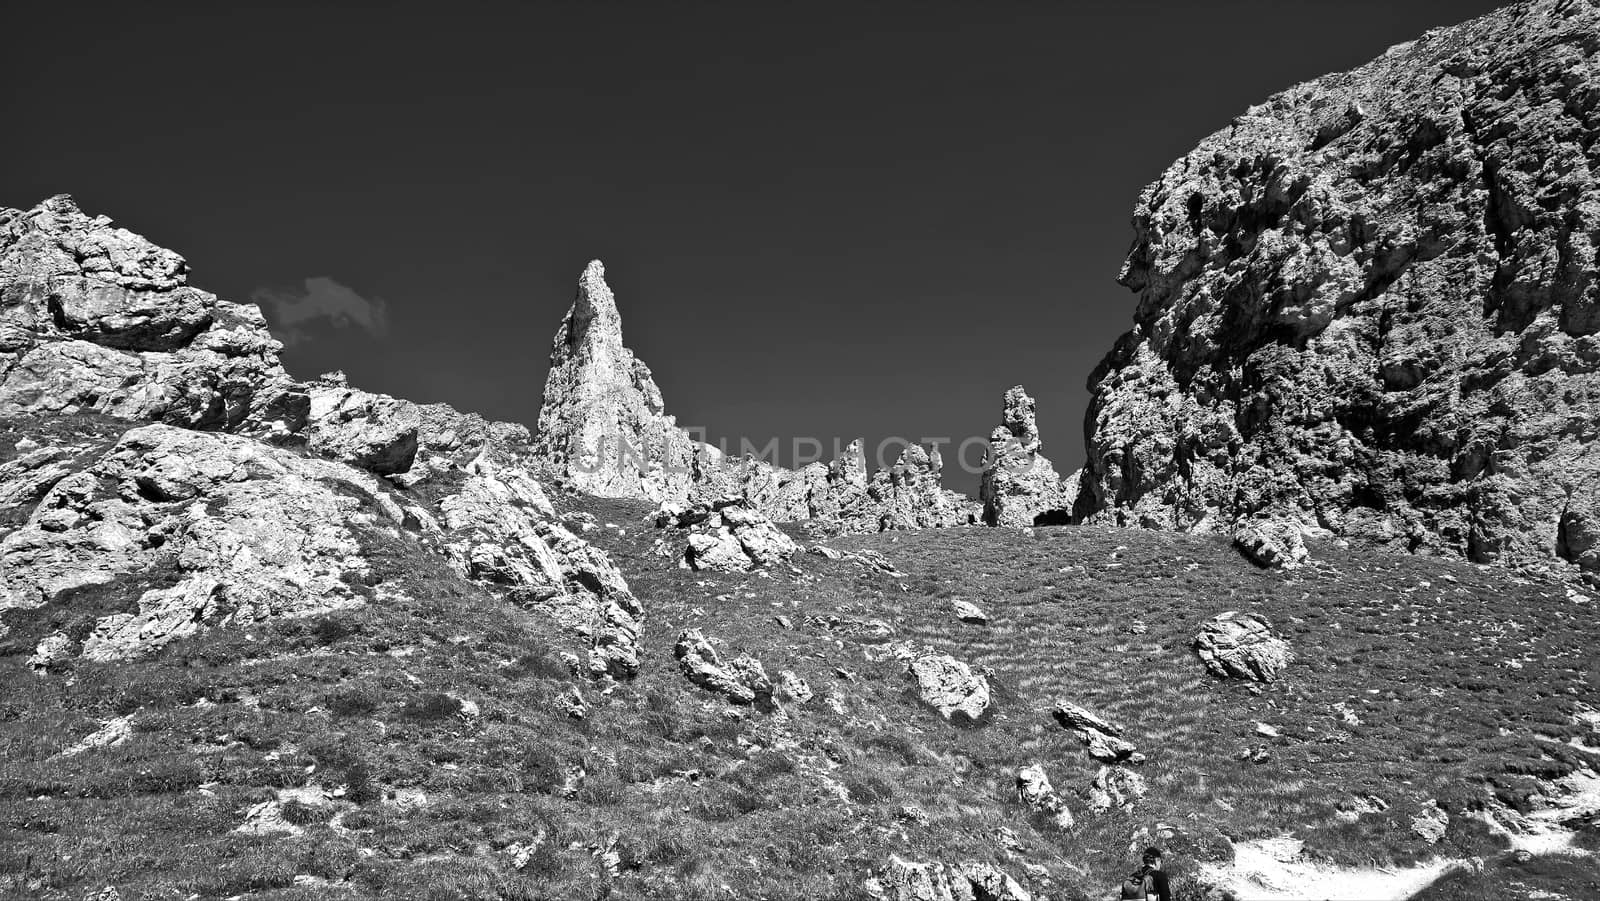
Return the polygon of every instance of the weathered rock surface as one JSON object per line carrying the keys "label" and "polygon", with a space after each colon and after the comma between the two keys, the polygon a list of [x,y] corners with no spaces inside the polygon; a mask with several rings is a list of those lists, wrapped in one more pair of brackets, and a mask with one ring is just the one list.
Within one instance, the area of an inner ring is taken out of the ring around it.
{"label": "weathered rock surface", "polygon": [[350,585],[368,570],[353,530],[359,525],[398,528],[405,515],[369,475],[331,462],[305,458],[238,436],[153,425],[130,430],[97,462],[60,480],[46,493],[22,526],[0,540],[0,609],[70,602],[75,591],[126,582],[133,609],[99,617],[88,634],[70,636],[85,657],[102,660],[135,657],[213,624],[312,614],[363,603]]}
{"label": "weathered rock surface", "polygon": [[1590,3],[1536,0],[1404,43],[1359,69],[1298,85],[1248,110],[1179,161],[1144,191],[1135,212],[1136,238],[1120,280],[1139,295],[1135,324],[1091,377],[1088,459],[1078,513],[1095,521],[1222,533],[1264,511],[1309,526],[1406,549],[1516,565],[1565,558],[1594,573],[1600,470],[1592,450],[1600,428],[1599,144],[1590,139],[1600,121],[1600,10]]}
{"label": "weathered rock surface", "polygon": [[183,258],[111,223],[107,217],[87,217],[64,195],[48,199],[30,210],[0,209],[0,409],[15,412],[97,411],[132,420],[156,421],[193,428],[239,430],[262,434],[281,434],[298,429],[307,415],[307,396],[283,370],[277,356],[281,349],[255,305],[228,303],[187,284],[187,265]]}
{"label": "weathered rock surface", "polygon": [[648,367],[623,344],[620,317],[612,291],[605,281],[603,263],[592,260],[580,279],[576,298],[554,340],[534,448],[570,486],[592,495],[681,503],[687,500],[697,447],[665,412],[662,397]]}
{"label": "weathered rock surface", "polygon": [[869,895],[881,901],[1032,901],[1032,896],[1007,874],[990,864],[971,862],[949,865],[938,862],[918,863],[905,860],[896,855],[868,883],[866,888]]}
{"label": "weathered rock surface", "polygon": [[1206,622],[1194,639],[1193,646],[1208,670],[1220,677],[1272,682],[1294,660],[1294,654],[1286,641],[1276,635],[1263,617],[1230,611],[1216,616]]}
{"label": "weathered rock surface", "polygon": [[748,656],[742,656],[724,662],[712,643],[698,630],[690,629],[682,632],[676,641],[674,652],[681,670],[690,681],[708,690],[724,695],[731,701],[741,704],[750,704],[769,701],[775,689],[759,660]]}
{"label": "weathered rock surface", "polygon": [[1035,402],[1020,385],[1005,392],[1002,423],[993,431],[980,486],[983,522],[991,526],[1027,527],[1052,521],[1066,522],[1076,499],[1076,484],[1065,484],[1049,459],[1044,457],[1036,420]]}
{"label": "weathered rock surface", "polygon": [[1091,757],[1106,762],[1123,761],[1140,762],[1144,759],[1132,742],[1122,738],[1123,729],[1080,706],[1064,700],[1059,700],[1052,711],[1055,718],[1062,727],[1075,733],[1086,746]]}
{"label": "weathered rock surface", "polygon": [[319,455],[381,474],[401,473],[410,469],[417,454],[421,417],[418,405],[354,389],[344,384],[342,374],[333,374],[308,386],[309,408],[306,436],[308,448]]}
{"label": "weathered rock surface", "polygon": [[542,610],[590,643],[588,666],[593,675],[632,676],[640,666],[637,644],[643,611],[620,573],[605,554],[582,540],[556,521],[555,513],[537,482],[513,459],[507,459],[490,447],[461,468],[466,477],[455,492],[440,501],[449,557],[460,574],[497,588],[515,603]]}
{"label": "weathered rock surface", "polygon": [[969,665],[946,655],[929,655],[914,658],[909,664],[908,671],[917,684],[921,700],[935,708],[947,720],[959,714],[973,721],[979,719],[988,708],[991,700],[990,688],[987,680],[983,675],[973,672]]}
{"label": "weathered rock surface", "polygon": [[1057,793],[1041,765],[1034,764],[1018,770],[1016,778],[1017,791],[1020,799],[1037,813],[1047,817],[1061,830],[1071,830],[1074,825],[1074,819],[1063,798]]}

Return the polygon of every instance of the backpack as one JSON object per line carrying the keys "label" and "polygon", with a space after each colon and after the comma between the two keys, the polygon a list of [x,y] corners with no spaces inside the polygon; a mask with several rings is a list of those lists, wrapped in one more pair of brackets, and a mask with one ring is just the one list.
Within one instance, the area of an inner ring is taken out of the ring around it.
{"label": "backpack", "polygon": [[1148,869],[1142,868],[1127,876],[1122,883],[1120,897],[1124,901],[1146,901],[1149,895],[1155,894],[1154,880],[1150,877]]}

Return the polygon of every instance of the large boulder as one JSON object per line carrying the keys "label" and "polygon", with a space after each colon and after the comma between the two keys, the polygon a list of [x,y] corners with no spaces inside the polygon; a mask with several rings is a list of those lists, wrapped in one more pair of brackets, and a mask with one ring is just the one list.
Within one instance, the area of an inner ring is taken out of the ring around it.
{"label": "large boulder", "polygon": [[1293,661],[1294,655],[1287,642],[1275,634],[1266,619],[1258,615],[1230,611],[1216,616],[1204,623],[1194,640],[1193,646],[1208,670],[1219,677],[1271,682]]}
{"label": "large boulder", "polygon": [[1048,522],[1065,522],[1070,515],[1076,496],[1076,485],[1064,483],[1049,459],[1044,456],[1036,422],[1035,402],[1020,385],[1005,392],[1001,425],[993,431],[980,485],[983,521],[991,526],[1027,527]]}
{"label": "large boulder", "polygon": [[257,306],[225,302],[188,284],[184,258],[124,229],[112,227],[110,218],[87,216],[65,195],[50,198],[30,210],[0,209],[0,410],[45,413],[93,411],[137,421],[157,421],[191,428],[222,429],[279,437],[302,427],[309,399],[278,362],[281,344],[272,338]]}
{"label": "large boulder", "polygon": [[946,655],[929,654],[914,658],[908,665],[908,673],[916,683],[922,701],[933,707],[947,720],[959,715],[970,721],[977,721],[989,707],[992,699],[987,677],[973,671],[969,665]]}
{"label": "large boulder", "polygon": [[1600,484],[1600,365],[1600,144],[1590,139],[1600,124],[1599,7],[1562,0],[1534,0],[1400,44],[1362,67],[1295,86],[1247,110],[1176,163],[1143,192],[1134,214],[1135,238],[1120,280],[1139,296],[1134,325],[1094,372],[1081,510],[1095,522],[1224,533],[1260,514],[1408,550],[1514,564],[1566,559],[1597,573],[1592,506]]}

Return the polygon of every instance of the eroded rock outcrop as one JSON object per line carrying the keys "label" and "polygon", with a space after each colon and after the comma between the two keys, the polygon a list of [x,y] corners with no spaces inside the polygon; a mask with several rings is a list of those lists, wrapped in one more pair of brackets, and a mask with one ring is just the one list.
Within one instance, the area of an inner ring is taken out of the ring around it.
{"label": "eroded rock outcrop", "polygon": [[988,526],[1027,527],[1053,521],[1063,524],[1069,517],[1076,498],[1076,485],[1064,483],[1051,462],[1042,453],[1042,443],[1037,429],[1035,402],[1020,385],[1005,392],[1002,423],[993,431],[980,486],[983,520]]}
{"label": "eroded rock outcrop", "polygon": [[1095,372],[1081,514],[1102,522],[1224,533],[1262,511],[1317,529],[1408,549],[1518,565],[1563,558],[1596,572],[1595,538],[1600,381],[1600,146],[1590,139],[1600,122],[1600,10],[1590,3],[1536,0],[1402,44],[1359,69],[1298,85],[1248,110],[1179,161],[1144,191],[1135,213],[1136,238],[1120,280],[1139,295],[1135,325]]}
{"label": "eroded rock outcrop", "polygon": [[785,562],[799,551],[799,546],[743,497],[729,496],[708,504],[696,504],[687,508],[674,505],[664,505],[656,516],[657,526],[690,529],[683,557],[684,564],[695,569],[725,572],[744,572]]}
{"label": "eroded rock outcrop", "polygon": [[272,338],[257,306],[229,303],[187,284],[187,264],[182,257],[124,229],[112,227],[110,218],[87,216],[65,195],[51,198],[28,210],[0,209],[0,411],[45,413],[93,411],[139,421],[157,421],[190,428],[236,430],[276,436],[299,429],[309,407],[306,394],[283,370],[277,357],[282,345]]}
{"label": "eroded rock outcrop", "polygon": [[1037,813],[1045,817],[1059,829],[1064,831],[1073,829],[1074,819],[1065,801],[1056,791],[1041,765],[1034,764],[1018,770],[1016,780],[1017,789],[1020,800]]}

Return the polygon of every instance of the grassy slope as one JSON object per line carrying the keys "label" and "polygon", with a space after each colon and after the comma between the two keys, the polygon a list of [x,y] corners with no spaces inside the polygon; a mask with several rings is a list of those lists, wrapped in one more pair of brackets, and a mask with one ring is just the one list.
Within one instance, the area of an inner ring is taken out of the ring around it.
{"label": "grassy slope", "polygon": [[[697,575],[654,553],[644,505],[566,498],[559,502],[625,528],[587,533],[621,564],[648,611],[645,673],[607,696],[567,674],[556,658],[565,643],[540,616],[513,609],[451,575],[410,539],[367,536],[381,580],[368,607],[318,619],[212,632],[133,665],[71,664],[47,679],[26,672],[31,641],[61,610],[4,615],[15,630],[0,652],[0,892],[69,899],[114,883],[124,896],[633,898],[859,899],[861,875],[890,855],[992,860],[1022,878],[1024,861],[1045,867],[1056,897],[1100,897],[1150,834],[1176,850],[1180,886],[1191,859],[1226,854],[1223,841],[1295,832],[1312,852],[1339,861],[1403,862],[1430,853],[1491,855],[1500,843],[1460,815],[1438,849],[1411,836],[1408,819],[1430,797],[1457,813],[1494,789],[1512,804],[1525,800],[1533,776],[1555,776],[1583,762],[1569,717],[1597,667],[1593,606],[1575,605],[1555,585],[1525,584],[1464,564],[1317,547],[1319,566],[1290,576],[1256,571],[1212,539],[1094,529],[970,530],[835,539],[833,547],[880,549],[906,574],[902,580],[809,554],[773,577]],[[785,716],[730,707],[677,675],[670,645],[686,625],[809,680],[819,697]],[[1055,696],[1071,698],[1122,722],[1149,758],[1150,797],[1131,813],[1087,814],[1081,795],[1097,768],[1048,715]],[[1200,621],[1224,609],[1261,610],[1279,626],[1302,656],[1287,678],[1259,694],[1207,676],[1187,645]],[[922,644],[993,669],[999,709],[980,726],[950,726],[916,701],[897,663],[864,655],[886,641]],[[1036,821],[1014,800],[1014,769],[1040,761],[1080,818],[1071,836]],[[335,803],[287,806],[301,836],[234,834],[250,806],[305,784],[344,791]],[[135,736],[125,744],[72,757],[52,757],[111,717],[130,714]],[[1346,825],[1334,813],[1364,793],[1383,797],[1391,807]],[[956,597],[975,601],[992,616],[988,627],[959,624],[948,610]],[[592,708],[586,721],[567,718],[557,700],[576,685]],[[428,803],[409,809],[385,800],[403,788],[422,789]],[[1013,829],[1023,852],[1010,858],[995,831]],[[1265,763],[1238,762],[1238,753],[1265,745]],[[1344,724],[1333,704],[1348,704],[1364,725]],[[1279,728],[1281,739],[1256,737],[1257,720]],[[1594,877],[1585,864],[1560,880]],[[514,868],[516,847],[538,847]],[[614,878],[597,855],[614,851]]]}

